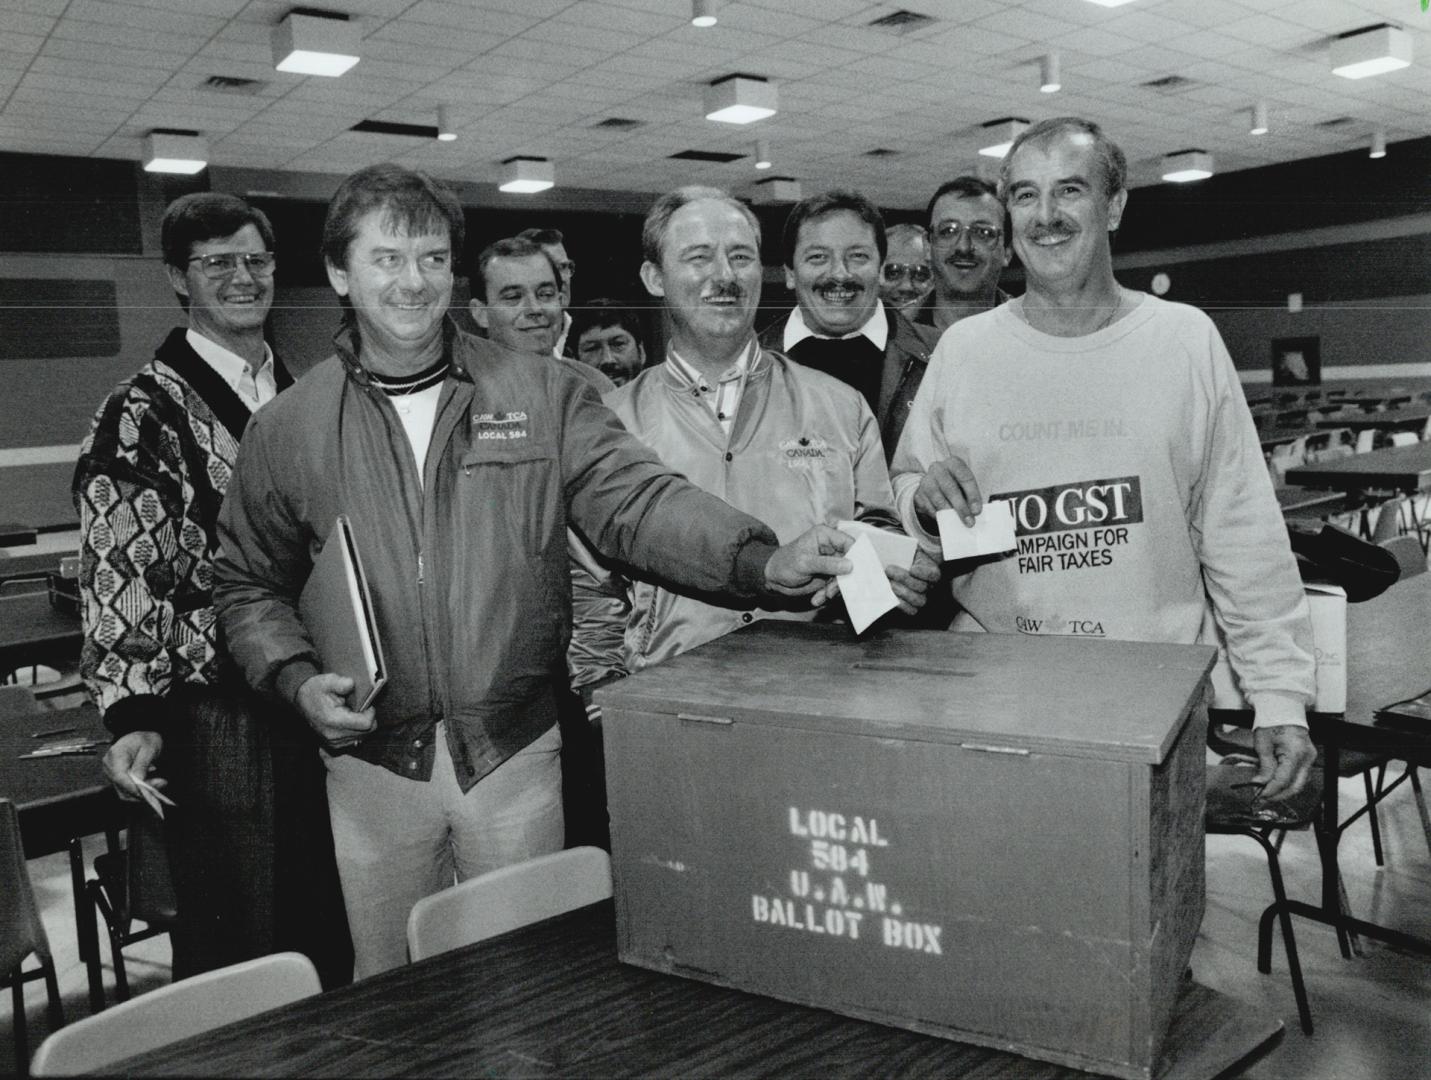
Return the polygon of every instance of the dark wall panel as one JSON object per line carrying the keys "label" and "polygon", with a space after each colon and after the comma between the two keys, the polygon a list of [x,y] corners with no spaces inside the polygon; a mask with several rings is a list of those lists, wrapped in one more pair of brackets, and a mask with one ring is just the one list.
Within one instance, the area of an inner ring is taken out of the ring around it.
{"label": "dark wall panel", "polygon": [[137,171],[135,162],[98,159],[0,153],[0,251],[102,254],[141,254],[142,240]]}
{"label": "dark wall panel", "polygon": [[117,355],[120,348],[120,331],[114,281],[101,280],[27,279],[0,278],[0,360],[72,357],[101,357]]}

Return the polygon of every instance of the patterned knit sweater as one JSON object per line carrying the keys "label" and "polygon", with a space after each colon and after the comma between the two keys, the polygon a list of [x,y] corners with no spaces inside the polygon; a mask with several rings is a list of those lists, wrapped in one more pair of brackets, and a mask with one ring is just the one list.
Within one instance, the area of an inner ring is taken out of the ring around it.
{"label": "patterned knit sweater", "polygon": [[[164,731],[171,719],[163,701],[173,687],[186,683],[215,686],[229,663],[219,650],[211,593],[217,517],[250,412],[243,401],[186,342],[184,329],[178,327],[160,345],[153,360],[115,388],[101,406],[81,450],[72,488],[81,523],[82,675],[109,728],[116,735],[139,729]],[[292,382],[280,364],[275,365],[279,390]]]}

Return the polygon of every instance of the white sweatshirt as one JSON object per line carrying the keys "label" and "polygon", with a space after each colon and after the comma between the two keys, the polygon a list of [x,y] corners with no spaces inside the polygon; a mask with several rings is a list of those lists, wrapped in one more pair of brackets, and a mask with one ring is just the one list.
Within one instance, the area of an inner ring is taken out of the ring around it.
{"label": "white sweatshirt", "polygon": [[954,593],[964,609],[954,627],[1034,634],[1071,634],[1115,639],[1216,644],[1219,627],[1241,689],[1256,711],[1256,727],[1305,722],[1304,711],[1314,692],[1314,664],[1306,601],[1254,428],[1230,358],[1211,320],[1194,308],[1143,295],[1137,307],[1111,326],[1084,337],[1062,338],[1035,331],[1006,305],[956,323],[941,337],[913,406],[891,468],[898,508],[909,532],[937,553],[937,539],[920,529],[912,499],[924,472],[934,462],[957,455],[971,467],[983,497],[1014,499],[1018,551],[978,563],[955,580]]}

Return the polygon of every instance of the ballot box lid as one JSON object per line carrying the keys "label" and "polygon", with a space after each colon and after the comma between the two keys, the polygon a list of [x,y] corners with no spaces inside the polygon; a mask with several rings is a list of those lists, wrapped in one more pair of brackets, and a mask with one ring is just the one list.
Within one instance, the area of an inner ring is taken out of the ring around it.
{"label": "ballot box lid", "polygon": [[879,629],[857,640],[846,627],[766,619],[598,690],[594,699],[610,714],[624,709],[675,714],[692,721],[754,723],[922,742],[956,743],[987,750],[1003,749],[1161,764],[1201,696],[1203,683],[1216,657],[1213,647],[1043,636]]}

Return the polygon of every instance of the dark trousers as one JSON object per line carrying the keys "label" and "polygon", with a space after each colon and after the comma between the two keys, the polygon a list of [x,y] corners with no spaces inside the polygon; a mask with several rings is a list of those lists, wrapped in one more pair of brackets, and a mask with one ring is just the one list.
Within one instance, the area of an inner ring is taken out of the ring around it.
{"label": "dark trousers", "polygon": [[296,950],[313,960],[325,989],[351,982],[353,955],[333,851],[323,771],[314,736],[300,717],[286,706],[247,691],[184,687],[170,696],[174,722],[168,727],[161,768],[177,806],[167,814],[170,861],[180,925],[172,934],[175,979],[274,952]]}

